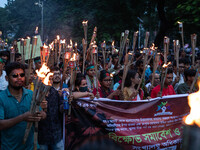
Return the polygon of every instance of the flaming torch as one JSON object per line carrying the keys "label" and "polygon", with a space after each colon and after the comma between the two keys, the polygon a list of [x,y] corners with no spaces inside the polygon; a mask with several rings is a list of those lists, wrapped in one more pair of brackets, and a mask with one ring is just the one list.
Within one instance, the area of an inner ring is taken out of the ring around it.
{"label": "flaming torch", "polygon": [[85,44],[86,43],[87,45],[87,33],[88,21],[83,21],[82,23],[84,31]]}
{"label": "flaming torch", "polygon": [[[36,85],[35,86],[33,94],[31,106],[30,111],[30,113],[35,114],[39,109],[40,104],[44,99],[48,92],[51,86],[50,85],[49,77],[54,74],[52,73],[51,73],[49,68],[47,67],[45,63],[44,63],[38,72],[38,70],[36,70],[37,76],[37,78],[34,85]],[[25,143],[27,139],[31,128],[33,123],[32,122],[28,122],[27,125],[27,129],[26,127],[23,143]],[[37,144],[38,126],[38,122],[35,123],[34,141],[34,149],[37,149]]]}
{"label": "flaming torch", "polygon": [[[199,134],[200,134],[200,100],[199,96],[200,94],[200,90],[196,92],[189,95],[188,98],[188,103],[191,109],[190,110],[190,114],[184,118],[183,119],[184,123],[183,138],[183,144],[182,146],[183,150],[198,150],[200,148],[200,144],[199,142],[200,138]],[[198,82],[198,85],[200,89],[200,82]]]}
{"label": "flaming torch", "polygon": [[177,22],[179,25],[179,31],[181,35],[182,42],[182,46],[184,50],[184,40],[183,27],[183,23],[179,21]]}
{"label": "flaming torch", "polygon": [[[166,76],[167,75],[168,67],[169,64],[171,64],[171,62],[168,63],[168,64],[163,64],[163,66],[162,66],[162,72],[161,72],[161,88],[160,88],[160,93],[161,94],[160,97],[162,97],[163,87],[164,87],[164,82],[165,82]],[[165,72],[164,71],[165,71]],[[163,72],[164,72],[164,73]]]}

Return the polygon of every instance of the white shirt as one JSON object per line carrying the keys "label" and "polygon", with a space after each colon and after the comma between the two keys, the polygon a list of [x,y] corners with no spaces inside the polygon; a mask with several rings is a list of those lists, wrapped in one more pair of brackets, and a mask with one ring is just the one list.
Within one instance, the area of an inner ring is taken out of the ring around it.
{"label": "white shirt", "polygon": [[0,91],[3,90],[5,90],[7,88],[8,84],[8,83],[5,78],[6,74],[6,73],[3,69],[2,74],[0,77],[0,83],[1,83],[0,87]]}

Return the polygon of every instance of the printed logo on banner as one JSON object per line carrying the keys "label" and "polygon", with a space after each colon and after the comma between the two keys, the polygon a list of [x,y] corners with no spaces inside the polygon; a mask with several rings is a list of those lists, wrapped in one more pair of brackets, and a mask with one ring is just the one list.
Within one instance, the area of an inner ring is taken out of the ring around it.
{"label": "printed logo on banner", "polygon": [[[154,116],[160,116],[167,115],[171,115],[174,113],[169,111],[170,110],[171,110],[169,103],[167,101],[165,102],[161,102],[160,106],[159,104],[157,110],[156,111],[159,113],[154,114]],[[157,111],[162,111],[160,112]]]}

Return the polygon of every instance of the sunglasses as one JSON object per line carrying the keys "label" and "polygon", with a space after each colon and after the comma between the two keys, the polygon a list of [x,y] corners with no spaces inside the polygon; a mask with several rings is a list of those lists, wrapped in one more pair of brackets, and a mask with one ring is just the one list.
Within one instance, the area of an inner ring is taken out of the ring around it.
{"label": "sunglasses", "polygon": [[25,73],[19,73],[17,74],[13,74],[12,76],[13,78],[17,78],[18,76],[23,77],[25,77]]}

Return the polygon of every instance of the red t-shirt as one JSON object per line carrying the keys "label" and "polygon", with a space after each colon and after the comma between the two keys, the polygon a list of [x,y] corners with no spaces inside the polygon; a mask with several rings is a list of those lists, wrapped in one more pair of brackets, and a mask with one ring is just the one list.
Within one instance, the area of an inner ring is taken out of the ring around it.
{"label": "red t-shirt", "polygon": [[[162,96],[173,95],[175,95],[176,94],[172,85],[169,85],[168,88],[163,88]],[[160,85],[157,85],[156,87],[152,89],[151,96],[151,98],[156,98],[160,90]]]}

